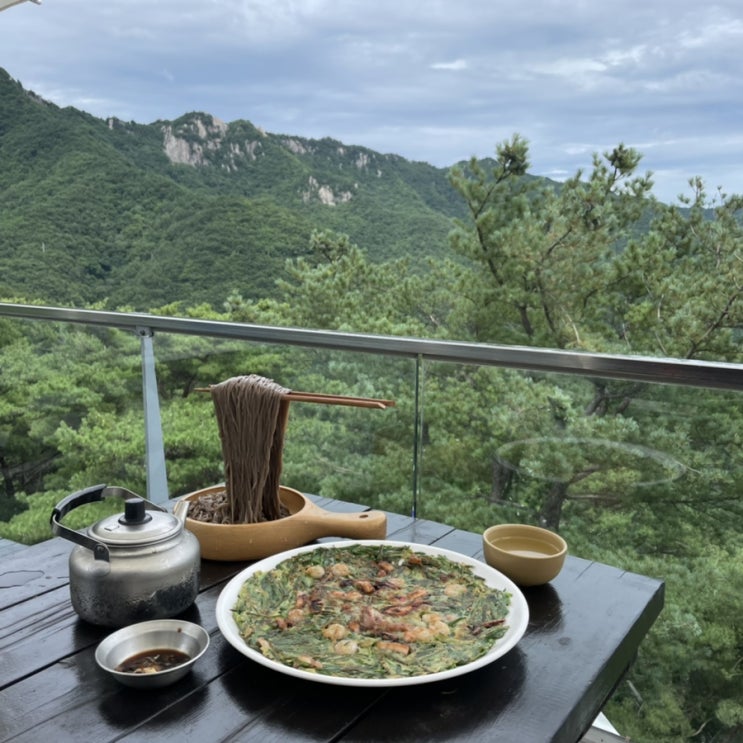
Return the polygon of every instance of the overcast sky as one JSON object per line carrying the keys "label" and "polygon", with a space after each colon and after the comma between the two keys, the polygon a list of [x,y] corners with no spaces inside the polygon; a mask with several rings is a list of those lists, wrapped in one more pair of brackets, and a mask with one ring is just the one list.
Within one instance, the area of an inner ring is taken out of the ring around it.
{"label": "overcast sky", "polygon": [[205,111],[226,122],[244,118],[270,132],[317,138],[326,137],[446,168],[463,158],[492,156],[496,144],[518,132],[530,142],[531,173],[561,179],[591,165],[591,156],[622,142],[642,152],[641,170],[654,172],[656,197],[673,202],[679,193],[689,194],[688,179],[699,174],[712,192],[721,185],[727,193],[743,193],[743,1],[702,2],[698,0],[118,0],[44,0],[40,6],[27,2],[0,12],[0,65],[26,88],[61,106],[72,106],[102,118],[113,116],[142,123],[174,118],[191,111]]}

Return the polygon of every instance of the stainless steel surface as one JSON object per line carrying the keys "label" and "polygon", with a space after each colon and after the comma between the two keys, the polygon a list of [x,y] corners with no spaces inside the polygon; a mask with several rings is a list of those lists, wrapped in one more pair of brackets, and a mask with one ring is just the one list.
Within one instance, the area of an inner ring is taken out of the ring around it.
{"label": "stainless steel surface", "polygon": [[[184,677],[191,669],[195,663],[207,650],[210,640],[209,634],[203,627],[186,621],[165,619],[143,622],[125,627],[111,634],[100,643],[96,649],[95,658],[99,667],[110,674],[121,683],[135,688],[148,689],[164,687],[171,684]],[[172,668],[153,673],[141,674],[120,672],[115,669],[124,661],[139,653],[158,649],[169,649],[186,653],[190,658],[188,662]]]}
{"label": "stainless steel surface", "polygon": [[[185,528],[187,506],[178,504],[172,514],[155,505],[137,498],[127,500],[125,514],[107,517],[89,527],[86,536],[66,529],[55,532],[77,544],[69,556],[69,587],[72,606],[80,617],[94,624],[112,627],[120,627],[133,622],[177,616],[192,604],[198,593],[201,561],[200,546],[197,537]],[[52,525],[76,506],[99,499],[109,489],[104,486],[96,486],[67,497],[53,510]],[[136,520],[128,520],[129,508],[138,505]]]}
{"label": "stainless steel surface", "polygon": [[486,365],[540,372],[554,372],[586,376],[721,389],[743,390],[743,365],[726,363],[683,360],[651,357],[584,353],[515,346],[505,346],[289,328],[159,316],[139,313],[121,313],[4,303],[0,303],[0,316],[115,327],[136,331],[145,328],[156,331],[269,343],[398,356],[427,360]]}
{"label": "stainless steel surface", "polygon": [[[74,493],[65,498],[54,508],[50,519],[51,529],[54,534],[69,540],[92,551],[96,559],[108,561],[110,557],[108,545],[133,546],[162,541],[178,536],[185,526],[186,512],[182,507],[174,508],[172,513],[162,506],[143,499],[128,489],[118,486],[97,485]],[[141,510],[140,521],[134,522],[128,521],[119,514],[106,518],[89,527],[86,533],[73,530],[62,523],[63,518],[76,507],[113,497],[124,499],[126,509],[137,505]]]}

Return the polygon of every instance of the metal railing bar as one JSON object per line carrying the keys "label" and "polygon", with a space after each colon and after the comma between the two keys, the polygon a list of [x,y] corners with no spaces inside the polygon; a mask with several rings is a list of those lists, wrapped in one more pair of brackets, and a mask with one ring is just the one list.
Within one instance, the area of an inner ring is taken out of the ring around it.
{"label": "metal railing bar", "polygon": [[486,365],[543,373],[552,372],[603,378],[719,389],[743,390],[743,365],[719,362],[589,353],[516,346],[508,346],[294,328],[162,316],[140,313],[125,313],[5,303],[0,303],[0,316],[95,325],[135,330],[142,326],[158,331],[216,338],[395,356],[414,359],[420,357],[430,361]]}

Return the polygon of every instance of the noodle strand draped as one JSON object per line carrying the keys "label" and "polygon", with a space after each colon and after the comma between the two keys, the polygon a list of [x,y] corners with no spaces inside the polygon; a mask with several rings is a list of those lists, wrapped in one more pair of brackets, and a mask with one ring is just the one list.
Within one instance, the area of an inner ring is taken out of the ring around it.
{"label": "noodle strand draped", "polygon": [[223,453],[227,501],[231,513],[222,515],[232,523],[254,523],[278,519],[282,517],[279,493],[284,437],[290,403],[285,399],[289,390],[269,379],[256,375],[233,377],[211,387]]}

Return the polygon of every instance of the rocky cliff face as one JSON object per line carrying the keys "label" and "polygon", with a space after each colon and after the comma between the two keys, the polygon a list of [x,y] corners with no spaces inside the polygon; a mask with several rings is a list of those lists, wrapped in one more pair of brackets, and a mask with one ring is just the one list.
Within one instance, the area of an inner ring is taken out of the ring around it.
{"label": "rocky cliff face", "polygon": [[359,186],[358,182],[348,183],[348,173],[355,171],[374,178],[382,177],[385,158],[389,157],[357,147],[350,147],[328,139],[318,141],[270,134],[244,121],[228,124],[208,114],[194,113],[181,118],[176,122],[166,122],[161,125],[163,151],[171,163],[197,167],[217,167],[233,173],[247,166],[277,147],[306,163],[310,170],[316,158],[331,158],[337,162],[337,171],[346,175],[344,186],[323,181],[322,177],[312,174],[307,177],[300,195],[303,203],[318,202],[329,207],[352,201]]}
{"label": "rocky cliff face", "polygon": [[[225,137],[229,131],[229,125],[212,116],[204,115],[195,115],[179,125],[169,123],[162,125],[163,139],[163,150],[171,162],[199,167],[212,164],[208,153],[222,151]],[[230,143],[229,150],[233,159],[246,156],[254,159],[256,150],[259,145],[258,141],[246,142],[244,150],[237,143]]]}
{"label": "rocky cliff face", "polygon": [[352,191],[347,190],[336,193],[330,185],[323,185],[318,182],[316,178],[310,176],[308,180],[308,189],[302,193],[302,199],[306,204],[315,199],[319,200],[323,205],[334,206],[339,203],[345,203],[351,200],[354,195]]}

